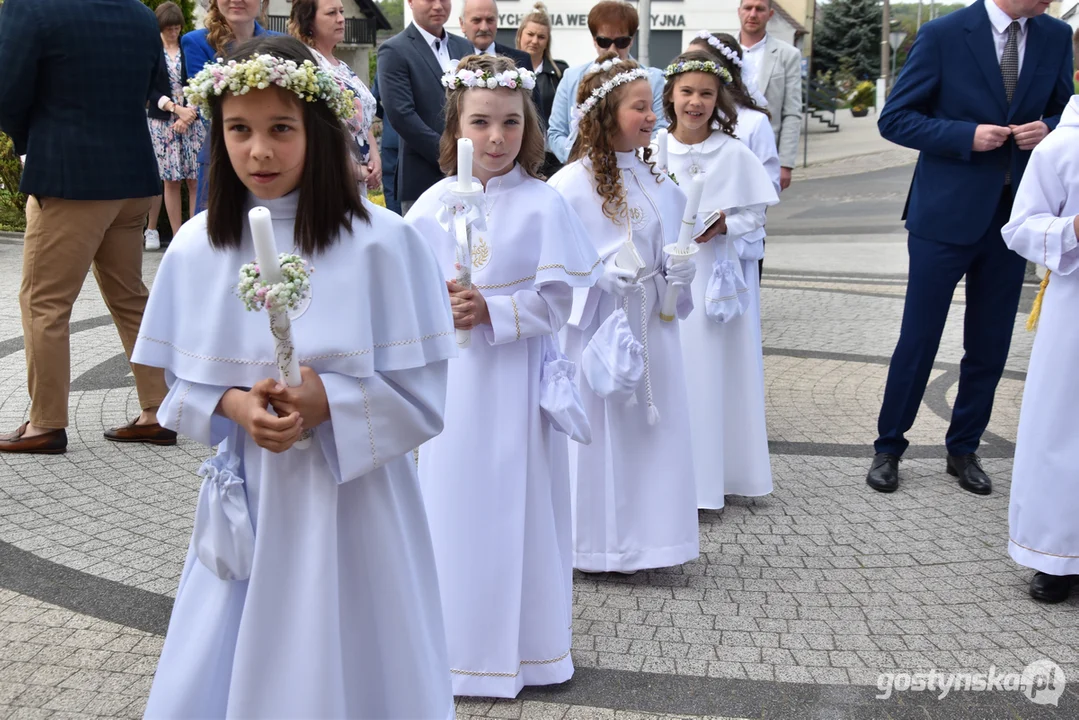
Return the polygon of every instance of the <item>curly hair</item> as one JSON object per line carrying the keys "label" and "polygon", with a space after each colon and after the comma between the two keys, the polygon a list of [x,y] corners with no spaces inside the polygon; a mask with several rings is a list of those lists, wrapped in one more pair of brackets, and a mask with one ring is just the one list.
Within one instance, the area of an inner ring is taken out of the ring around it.
{"label": "curly hair", "polygon": [[[539,170],[545,159],[545,140],[531,92],[521,89],[511,90],[522,97],[524,118],[522,143],[516,161],[529,176],[542,179]],[[471,88],[462,87],[448,90],[445,106],[445,128],[440,140],[439,166],[446,175],[457,174],[457,141],[460,137],[461,108],[463,97]],[[502,56],[472,55],[464,58],[458,63],[456,71],[466,69],[481,73],[495,74],[515,70],[517,66],[512,59]]]}
{"label": "curly hair", "polygon": [[314,23],[318,9],[319,0],[292,0],[292,6],[287,24],[288,34],[309,46],[314,47]]}
{"label": "curly hair", "polygon": [[218,0],[211,0],[204,22],[207,31],[207,42],[214,51],[220,55],[225,54],[227,46],[236,38],[232,30],[218,6]]}
{"label": "curly hair", "polygon": [[[725,88],[735,105],[762,113],[770,119],[772,114],[765,108],[758,105],[747,89],[742,78],[741,69],[709,44],[705,38],[696,38],[690,42],[690,48],[702,50],[729,71],[732,77],[732,83]],[[712,35],[729,48],[736,52],[740,59],[743,55],[743,51],[739,42],[732,36],[726,33],[716,33]]]}
{"label": "curly hair", "polygon": [[[714,79],[717,90],[715,102],[709,122],[709,126],[713,127],[717,125],[726,134],[734,137],[734,131],[737,121],[737,109],[731,96],[720,78],[710,73],[697,73],[708,75]],[[680,78],[689,73],[680,73],[667,78],[662,98],[664,112],[668,120],[670,133],[674,133],[677,129],[678,122],[674,104],[674,92]],[[672,66],[681,62],[700,61],[708,61],[713,59],[712,55],[703,51],[689,50],[671,61]]]}
{"label": "curly hair", "polygon": [[[603,214],[616,222],[625,214],[625,189],[622,184],[613,142],[620,134],[618,122],[618,109],[628,87],[637,82],[648,82],[647,77],[619,86],[602,98],[589,113],[580,120],[577,137],[570,154],[569,161],[587,158],[591,161],[596,190],[603,199]],[[617,75],[643,67],[634,61],[625,60],[606,71],[587,73],[581,79],[576,99],[578,105],[590,96],[592,92]],[[651,159],[651,148],[644,148],[644,158],[659,182],[660,178]],[[596,63],[601,63],[618,58],[617,53],[610,51],[597,58]]]}

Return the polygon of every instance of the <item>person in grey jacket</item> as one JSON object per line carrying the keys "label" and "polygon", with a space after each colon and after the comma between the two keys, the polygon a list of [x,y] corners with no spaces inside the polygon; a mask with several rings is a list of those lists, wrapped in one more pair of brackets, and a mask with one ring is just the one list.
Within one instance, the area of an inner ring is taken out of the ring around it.
{"label": "person in grey jacket", "polygon": [[792,170],[796,162],[802,119],[802,93],[801,52],[792,45],[767,34],[767,23],[775,12],[770,0],[741,0],[738,10],[740,25],[739,41],[744,51],[743,77],[752,81],[764,96],[767,101],[781,165],[780,188],[785,189],[790,185]]}

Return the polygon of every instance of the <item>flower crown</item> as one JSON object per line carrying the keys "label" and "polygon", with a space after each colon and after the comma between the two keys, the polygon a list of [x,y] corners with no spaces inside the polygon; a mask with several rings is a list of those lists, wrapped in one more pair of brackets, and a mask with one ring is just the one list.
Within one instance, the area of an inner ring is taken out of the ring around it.
{"label": "flower crown", "polygon": [[[592,91],[591,95],[573,109],[573,119],[575,123],[579,123],[581,119],[594,109],[597,104],[607,95],[619,86],[640,79],[648,79],[648,72],[643,66],[620,73],[608,80],[600,86]],[[586,71],[585,76],[591,73],[608,70],[622,61],[615,59],[604,62],[602,65],[593,65]],[[592,68],[598,68],[594,72]]]}
{"label": "flower crown", "polygon": [[450,90],[457,89],[463,87],[469,88],[494,89],[501,87],[512,89],[522,88],[531,91],[535,86],[535,73],[527,70],[513,69],[493,74],[487,71],[478,71],[466,69],[446,72],[441,79],[442,85]]}
{"label": "flower crown", "polygon": [[593,63],[586,69],[582,75],[582,79],[592,74],[608,71],[614,67],[623,64],[621,58],[616,57],[605,61],[602,63]]}
{"label": "flower crown", "polygon": [[690,61],[682,61],[668,66],[665,71],[665,78],[670,78],[677,75],[690,72],[704,72],[716,75],[725,84],[731,83],[733,79],[729,71],[725,68],[712,61],[688,60]]}
{"label": "flower crown", "polygon": [[706,41],[710,46],[714,48],[724,57],[734,65],[739,68],[743,68],[743,61],[738,53],[706,30],[701,30],[696,37]]}
{"label": "flower crown", "polygon": [[264,89],[274,85],[292,92],[307,102],[324,101],[339,119],[346,120],[355,114],[354,94],[349,90],[343,90],[332,77],[309,60],[304,60],[302,64],[267,54],[253,56],[242,62],[233,60],[226,63],[219,58],[216,63],[206,65],[203,70],[190,79],[184,90],[185,96],[196,105],[208,111],[211,97],[219,97],[227,92],[237,95],[243,95],[253,89]]}

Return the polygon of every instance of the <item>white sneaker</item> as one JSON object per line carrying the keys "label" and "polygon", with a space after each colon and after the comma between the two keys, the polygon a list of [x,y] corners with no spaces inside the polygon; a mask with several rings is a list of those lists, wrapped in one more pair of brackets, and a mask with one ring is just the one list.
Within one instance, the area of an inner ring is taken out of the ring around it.
{"label": "white sneaker", "polygon": [[147,229],[144,233],[145,243],[145,249],[149,251],[154,251],[160,249],[160,245],[161,247],[159,232],[156,230]]}

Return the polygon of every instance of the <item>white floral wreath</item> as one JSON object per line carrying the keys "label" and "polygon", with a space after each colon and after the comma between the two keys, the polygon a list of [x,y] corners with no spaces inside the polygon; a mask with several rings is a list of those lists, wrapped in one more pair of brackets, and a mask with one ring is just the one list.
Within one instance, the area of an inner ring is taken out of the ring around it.
{"label": "white floral wreath", "polygon": [[343,90],[332,77],[309,60],[304,60],[302,64],[267,54],[253,56],[242,62],[233,60],[226,63],[219,58],[215,63],[208,64],[190,80],[184,90],[185,96],[194,104],[208,112],[211,97],[219,97],[227,92],[242,96],[253,89],[264,89],[274,85],[294,93],[306,102],[324,101],[340,119],[347,120],[355,114],[354,94],[349,90]]}
{"label": "white floral wreath", "polygon": [[[573,119],[575,124],[579,124],[580,120],[595,108],[599,101],[619,86],[640,79],[648,79],[648,73],[645,68],[639,67],[618,74],[593,90],[590,96],[574,108]],[[605,61],[606,68],[599,66],[601,70],[608,70],[616,64],[621,64],[620,60]]]}
{"label": "white floral wreath", "polygon": [[531,91],[535,86],[535,73],[527,70],[514,69],[492,74],[487,71],[479,71],[465,69],[446,72],[441,79],[442,85],[451,90],[463,87],[469,88],[494,89],[501,87],[512,89],[522,88]]}
{"label": "white floral wreath", "polygon": [[668,66],[664,73],[666,78],[670,78],[677,75],[690,72],[704,72],[716,75],[725,84],[730,84],[733,80],[729,71],[725,68],[712,61],[688,60],[690,61],[682,61]]}
{"label": "white floral wreath", "polygon": [[592,63],[585,71],[582,75],[582,79],[592,74],[608,71],[614,67],[623,64],[623,62],[620,58],[616,57],[605,61],[602,63]]}
{"label": "white floral wreath", "polygon": [[742,69],[743,65],[743,61],[737,52],[721,41],[715,36],[705,30],[701,30],[696,37],[706,41],[710,46],[714,48],[724,57],[737,67]]}

